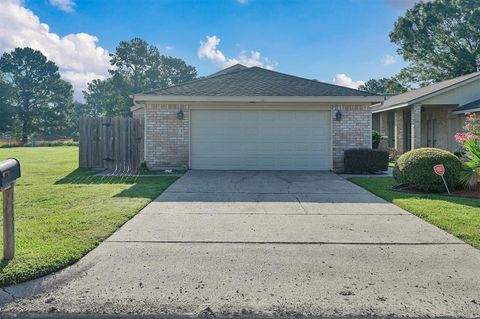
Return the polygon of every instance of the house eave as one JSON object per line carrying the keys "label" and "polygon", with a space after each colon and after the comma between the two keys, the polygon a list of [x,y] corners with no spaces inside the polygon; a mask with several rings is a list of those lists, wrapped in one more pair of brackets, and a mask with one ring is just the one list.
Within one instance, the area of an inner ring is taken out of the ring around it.
{"label": "house eave", "polygon": [[418,103],[436,96],[457,88],[469,83],[479,80],[480,75],[478,75],[463,81],[438,90],[413,99],[392,105],[385,108],[381,107],[377,109],[372,109],[372,113],[377,113],[396,109],[401,108]]}
{"label": "house eave", "polygon": [[322,102],[343,103],[341,102],[350,103],[354,102],[363,103],[376,103],[384,101],[383,96],[191,96],[157,95],[138,94],[134,96],[134,103],[157,102],[217,102],[244,102],[248,103],[271,102]]}
{"label": "house eave", "polygon": [[463,114],[475,112],[480,112],[480,107],[478,108],[474,108],[466,110],[460,110],[456,111],[454,110],[453,109],[452,114]]}
{"label": "house eave", "polygon": [[142,104],[137,104],[135,103],[134,105],[130,107],[130,110],[131,112],[142,109],[146,106]]}
{"label": "house eave", "polygon": [[412,103],[408,103],[408,102],[406,103],[398,104],[387,107],[381,107],[376,109],[372,109],[372,113],[378,113],[393,110],[409,106]]}

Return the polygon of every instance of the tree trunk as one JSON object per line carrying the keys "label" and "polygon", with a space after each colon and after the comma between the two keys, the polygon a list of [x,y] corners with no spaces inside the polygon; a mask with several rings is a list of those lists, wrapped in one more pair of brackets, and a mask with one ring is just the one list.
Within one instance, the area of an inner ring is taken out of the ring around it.
{"label": "tree trunk", "polygon": [[21,141],[24,143],[28,142],[28,137],[29,131],[28,124],[29,126],[28,120],[24,120],[22,124],[22,128]]}

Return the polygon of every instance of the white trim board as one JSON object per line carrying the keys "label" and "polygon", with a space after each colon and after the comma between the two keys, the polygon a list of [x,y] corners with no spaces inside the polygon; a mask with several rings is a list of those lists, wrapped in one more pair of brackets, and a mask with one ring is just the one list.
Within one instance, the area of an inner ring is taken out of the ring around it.
{"label": "white trim board", "polygon": [[264,102],[319,102],[340,103],[344,102],[351,103],[376,103],[385,101],[383,96],[171,96],[138,94],[134,96],[134,102],[137,103],[153,102],[166,103],[170,102],[172,103],[207,102],[245,102],[249,103]]}

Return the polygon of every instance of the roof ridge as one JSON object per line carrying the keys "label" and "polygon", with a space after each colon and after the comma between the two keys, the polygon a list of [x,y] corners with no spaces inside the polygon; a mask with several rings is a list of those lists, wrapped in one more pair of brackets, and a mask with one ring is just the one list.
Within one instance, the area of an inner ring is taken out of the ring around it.
{"label": "roof ridge", "polygon": [[231,66],[223,69],[207,76],[205,77],[207,78],[211,78],[226,74],[232,74],[237,72],[240,71],[248,69],[248,67],[243,65],[243,64],[238,63],[236,64]]}
{"label": "roof ridge", "polygon": [[373,93],[366,91],[361,90],[348,87],[344,86],[321,81],[313,79],[304,78],[302,77],[289,74],[272,70],[255,66],[248,69],[251,69],[256,68],[274,73],[280,74],[286,76],[304,80],[309,81],[315,83],[319,83],[327,85],[334,87],[339,87],[343,89],[346,89],[358,92],[366,93],[373,96],[378,95],[378,94]]}
{"label": "roof ridge", "polygon": [[181,83],[165,87],[165,88],[156,89],[139,93],[137,94],[148,94],[172,88],[181,87],[185,85],[188,85],[192,83],[195,83],[210,79],[238,73],[252,69],[247,67],[246,69],[241,69],[237,71],[228,72],[223,74],[221,74],[214,76],[210,76],[212,75],[202,77],[188,81]]}

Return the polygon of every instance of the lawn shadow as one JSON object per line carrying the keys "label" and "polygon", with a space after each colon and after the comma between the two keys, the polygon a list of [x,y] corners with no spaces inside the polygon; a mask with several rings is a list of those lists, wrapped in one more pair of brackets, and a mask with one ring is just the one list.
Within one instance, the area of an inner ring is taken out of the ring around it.
{"label": "lawn shadow", "polygon": [[140,176],[130,175],[106,176],[95,175],[96,172],[90,170],[78,168],[71,172],[67,175],[58,180],[54,183],[55,185],[68,184],[82,184],[86,185],[91,184],[136,184],[140,180]]}
{"label": "lawn shadow", "polygon": [[153,200],[174,181],[178,178],[174,176],[166,176],[162,177],[156,176],[137,176],[129,174],[124,176],[120,175],[116,176],[96,175],[96,172],[86,169],[82,169],[78,168],[71,172],[54,183],[56,185],[98,185],[115,184],[132,185],[114,196],[114,197],[147,198]]}
{"label": "lawn shadow", "polygon": [[4,268],[5,268],[9,265],[10,261],[11,260],[7,260],[2,257],[2,260],[0,262],[0,273],[3,273]]}

